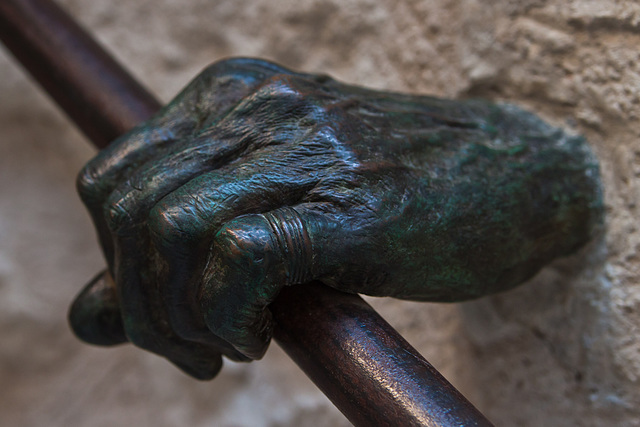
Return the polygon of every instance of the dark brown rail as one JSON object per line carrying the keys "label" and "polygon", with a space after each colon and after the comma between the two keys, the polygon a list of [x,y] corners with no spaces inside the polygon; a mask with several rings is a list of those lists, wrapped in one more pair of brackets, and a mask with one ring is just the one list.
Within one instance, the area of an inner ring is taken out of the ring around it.
{"label": "dark brown rail", "polygon": [[71,18],[52,1],[24,0],[0,0],[0,38],[12,53],[74,122],[97,147],[104,148],[114,139],[155,113],[162,105],[143,87]]}
{"label": "dark brown rail", "polygon": [[317,282],[285,289],[273,305],[273,313],[277,323],[276,341],[355,426],[492,426],[490,422],[467,400],[429,363],[360,297],[336,291]]}
{"label": "dark brown rail", "polygon": [[[490,422],[471,404],[359,296],[341,293],[316,283],[286,288],[271,307],[276,321],[275,339],[355,426],[491,426]],[[50,0],[0,0],[0,38],[22,64],[64,110],[97,147],[103,147],[116,137],[150,116],[160,108],[160,104],[141,86],[70,17]]]}

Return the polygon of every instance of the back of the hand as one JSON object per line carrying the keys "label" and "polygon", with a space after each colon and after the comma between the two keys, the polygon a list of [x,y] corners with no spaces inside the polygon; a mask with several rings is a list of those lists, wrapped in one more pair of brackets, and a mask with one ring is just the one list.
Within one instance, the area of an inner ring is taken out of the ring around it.
{"label": "back of the hand", "polygon": [[601,213],[597,166],[582,138],[571,137],[515,107],[495,105],[484,101],[453,101],[375,91],[342,84],[326,77],[296,73],[265,61],[237,58],[210,66],[158,115],[121,138],[91,161],[79,175],[79,191],[93,218],[115,282],[126,335],[134,344],[162,355],[197,377],[210,378],[219,370],[221,353],[237,361],[262,357],[273,331],[269,306],[282,287],[316,279],[343,291],[418,300],[453,301],[471,298],[507,289],[529,278],[555,256],[567,254],[587,241]]}

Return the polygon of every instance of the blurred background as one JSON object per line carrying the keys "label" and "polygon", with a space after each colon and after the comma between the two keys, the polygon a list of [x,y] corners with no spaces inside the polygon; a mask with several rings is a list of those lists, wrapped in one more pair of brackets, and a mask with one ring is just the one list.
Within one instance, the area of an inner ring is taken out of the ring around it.
{"label": "blurred background", "polygon": [[[409,0],[137,0],[59,0],[86,27],[165,103],[210,62],[229,56],[258,56],[298,70],[327,73],[344,81],[382,89],[454,97],[483,97],[522,105],[555,124],[585,135],[601,161],[607,209],[607,233],[571,258],[559,260],[521,288],[496,296],[462,304],[425,304],[369,298],[378,311],[498,426],[640,426],[640,273],[638,215],[640,207],[640,50],[640,5],[633,1],[549,0],[499,1]],[[349,424],[274,344],[262,361],[250,364],[228,363],[213,382],[201,383],[184,376],[164,360],[128,346],[109,349],[91,347],[76,341],[66,325],[66,310],[75,294],[103,265],[91,224],[74,191],[75,174],[95,152],[3,49],[0,55],[0,336],[0,425],[5,426],[345,426]]]}

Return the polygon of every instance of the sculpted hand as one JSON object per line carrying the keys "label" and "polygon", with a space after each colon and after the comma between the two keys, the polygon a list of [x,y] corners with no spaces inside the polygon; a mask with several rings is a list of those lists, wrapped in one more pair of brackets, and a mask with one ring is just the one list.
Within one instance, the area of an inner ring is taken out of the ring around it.
{"label": "sculpted hand", "polygon": [[[327,77],[296,73],[265,61],[235,58],[210,66],[158,115],[121,138],[91,161],[79,175],[79,191],[94,220],[116,287],[124,332],[132,343],[164,356],[196,377],[209,379],[219,370],[222,354],[236,361],[261,358],[273,333],[269,305],[283,288],[316,279],[342,291],[417,300],[459,301],[507,289],[531,277],[552,258],[571,252],[587,241],[600,218],[601,208],[596,162],[581,138],[569,136],[517,108],[480,101],[454,101],[373,91],[340,83]],[[94,310],[82,295],[73,307],[76,312]]]}

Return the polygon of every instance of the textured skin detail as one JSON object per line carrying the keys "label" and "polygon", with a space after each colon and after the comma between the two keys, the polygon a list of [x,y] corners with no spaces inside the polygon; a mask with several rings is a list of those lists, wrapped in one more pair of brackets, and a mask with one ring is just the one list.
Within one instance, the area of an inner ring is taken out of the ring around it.
{"label": "textured skin detail", "polygon": [[286,270],[287,284],[296,284],[303,283],[310,280],[311,276],[310,268],[312,264],[312,246],[306,229],[300,216],[293,208],[286,207],[264,214],[265,219],[268,221],[273,233],[276,238],[281,251],[286,254],[287,259],[285,265]]}
{"label": "textured skin detail", "polygon": [[[345,292],[428,301],[460,301],[509,289],[528,279],[554,258],[569,254],[587,242],[601,225],[603,209],[597,162],[583,138],[569,135],[517,107],[480,100],[457,101],[377,91],[343,84],[328,77],[293,72],[272,63],[253,59],[230,59],[210,66],[156,116],[113,143],[88,164],[78,178],[79,191],[93,218],[116,285],[126,336],[135,344],[165,356],[198,378],[210,378],[217,372],[221,353],[236,360],[259,359],[267,348],[273,328],[269,307],[283,287],[316,279]],[[87,318],[90,308],[77,318]]]}

